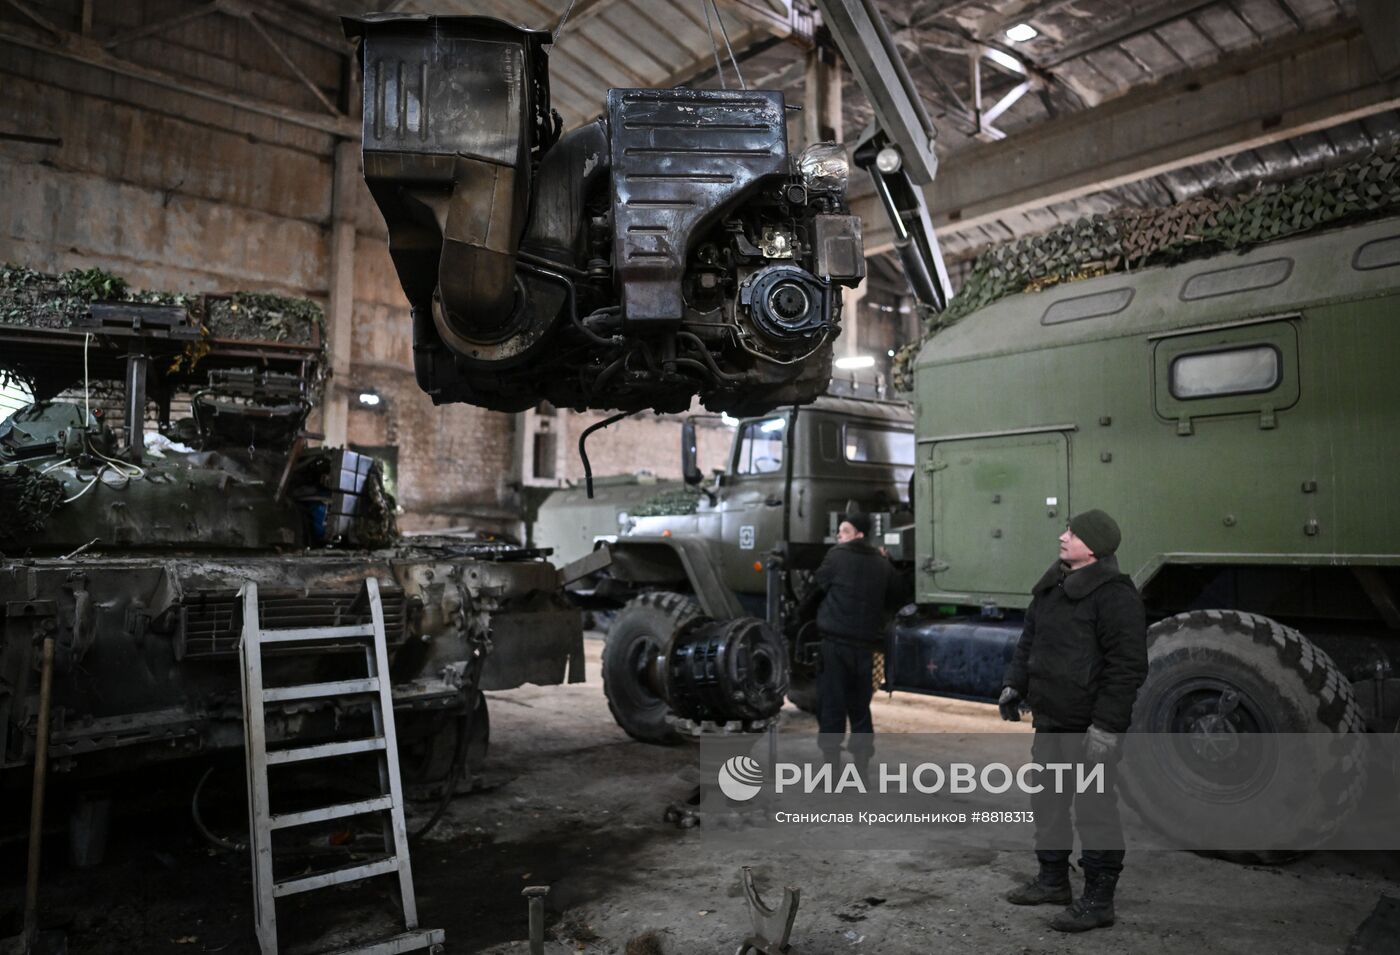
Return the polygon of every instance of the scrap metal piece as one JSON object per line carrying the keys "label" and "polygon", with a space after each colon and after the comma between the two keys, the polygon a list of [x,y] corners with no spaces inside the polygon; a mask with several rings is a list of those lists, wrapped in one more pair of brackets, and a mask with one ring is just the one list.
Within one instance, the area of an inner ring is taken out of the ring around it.
{"label": "scrap metal piece", "polygon": [[543,955],[544,949],[544,898],[549,894],[549,886],[534,885],[525,887],[522,891],[522,895],[528,898],[530,955]]}
{"label": "scrap metal piece", "polygon": [[764,904],[754,884],[751,867],[745,865],[742,869],[742,879],[753,925],[753,932],[738,948],[736,955],[795,955],[795,950],[790,947],[789,940],[796,917],[801,891],[793,886],[784,886],[782,902],[774,909]]}

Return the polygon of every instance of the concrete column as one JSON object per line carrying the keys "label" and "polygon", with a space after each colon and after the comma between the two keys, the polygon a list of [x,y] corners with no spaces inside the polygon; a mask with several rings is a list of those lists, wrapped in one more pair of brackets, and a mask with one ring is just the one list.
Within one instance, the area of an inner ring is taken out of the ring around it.
{"label": "concrete column", "polygon": [[353,216],[354,198],[361,182],[359,143],[345,139],[337,144],[334,162],[334,185],[332,202],[329,295],[326,326],[331,374],[323,405],[323,432],[327,446],[344,446],[347,442],[349,402],[353,391],[350,381],[352,357],[356,231]]}
{"label": "concrete column", "polygon": [[856,288],[842,288],[842,311],[841,320],[842,330],[840,342],[845,346],[838,345],[837,352],[846,357],[854,356],[859,353],[858,341],[860,322],[860,304],[866,294],[866,284],[863,280]]}
{"label": "concrete column", "polygon": [[842,118],[842,78],[840,57],[833,51],[817,48],[807,54],[805,81],[805,100],[803,113],[804,145],[822,141],[844,142]]}
{"label": "concrete column", "polygon": [[[842,103],[842,61],[833,50],[817,48],[807,54],[805,81],[805,106],[803,114],[805,144],[823,141],[844,142]],[[865,285],[863,281],[857,288],[842,288],[842,335],[836,351],[839,355],[852,356],[858,354],[859,305],[865,294]]]}

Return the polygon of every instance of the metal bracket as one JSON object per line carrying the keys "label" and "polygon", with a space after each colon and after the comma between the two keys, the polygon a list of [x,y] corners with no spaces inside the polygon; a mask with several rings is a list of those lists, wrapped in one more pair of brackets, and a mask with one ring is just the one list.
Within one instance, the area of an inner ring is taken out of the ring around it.
{"label": "metal bracket", "polygon": [[744,866],[742,870],[742,881],[753,925],[753,932],[738,948],[736,955],[795,955],[795,951],[790,947],[789,940],[796,917],[801,891],[793,886],[784,886],[782,902],[774,909],[764,904],[755,887],[751,867]]}
{"label": "metal bracket", "polygon": [[[1023,62],[1003,50],[979,44],[967,44],[972,94],[971,113],[976,126],[973,136],[984,142],[993,142],[1005,139],[1007,134],[992,124],[1027,93],[1041,88],[1043,84],[1039,76],[1031,72]],[[982,65],[984,60],[1015,76],[1022,77],[1022,81],[1006,93],[994,104],[984,109],[982,102]]]}

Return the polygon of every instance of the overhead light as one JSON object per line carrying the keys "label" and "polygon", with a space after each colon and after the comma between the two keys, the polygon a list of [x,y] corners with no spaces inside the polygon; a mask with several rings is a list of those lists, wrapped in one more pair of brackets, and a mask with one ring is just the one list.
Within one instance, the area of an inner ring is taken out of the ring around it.
{"label": "overhead light", "polygon": [[893,358],[896,353],[894,349],[888,349],[887,352],[887,357]]}
{"label": "overhead light", "polygon": [[1012,42],[1020,43],[1029,41],[1040,34],[1034,27],[1027,23],[1019,23],[1007,29],[1005,35]]}
{"label": "overhead light", "polygon": [[843,370],[869,368],[875,366],[875,360],[873,356],[865,355],[858,355],[836,359],[834,363],[835,367]]}
{"label": "overhead light", "polygon": [[775,432],[783,429],[786,425],[786,420],[782,418],[776,418],[763,422],[760,427],[760,431],[767,433]]}
{"label": "overhead light", "polygon": [[368,408],[378,407],[382,402],[382,397],[372,390],[358,393],[358,403],[362,406]]}
{"label": "overhead light", "polygon": [[721,413],[721,423],[726,426],[733,427],[738,425],[739,421],[740,420],[726,413]]}

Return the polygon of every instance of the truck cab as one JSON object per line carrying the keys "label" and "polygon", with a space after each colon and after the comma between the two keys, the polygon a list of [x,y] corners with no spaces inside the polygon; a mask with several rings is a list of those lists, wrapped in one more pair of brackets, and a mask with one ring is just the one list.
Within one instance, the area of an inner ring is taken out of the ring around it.
{"label": "truck cab", "polygon": [[[619,512],[596,538],[607,545],[612,561],[593,593],[616,605],[648,590],[663,589],[692,595],[708,616],[764,615],[770,555],[781,551],[791,569],[815,568],[834,539],[838,515],[852,509],[871,514],[878,539],[899,559],[902,536],[894,528],[913,522],[909,494],[915,454],[912,409],[902,401],[887,400],[873,382],[838,378],[830,392],[808,405],[738,420],[725,464],[705,476],[695,458],[694,421],[687,421],[682,430],[682,463],[691,495],[676,493],[676,485],[658,485],[659,493],[634,508],[642,514]],[[584,502],[561,500],[558,507],[542,506],[540,523],[563,528],[571,524],[564,514],[584,514]]]}

